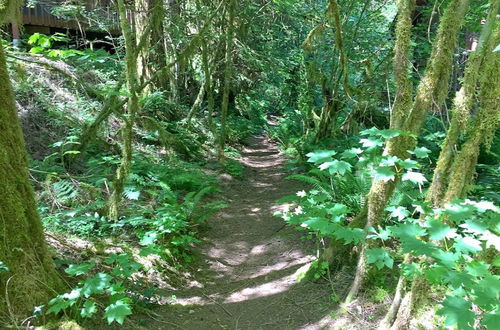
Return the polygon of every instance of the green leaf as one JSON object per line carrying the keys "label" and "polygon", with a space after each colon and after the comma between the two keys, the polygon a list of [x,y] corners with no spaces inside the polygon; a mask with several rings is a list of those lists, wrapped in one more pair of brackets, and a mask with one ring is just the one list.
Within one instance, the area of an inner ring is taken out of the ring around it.
{"label": "green leaf", "polygon": [[377,181],[381,180],[385,182],[387,182],[395,179],[395,174],[392,169],[393,168],[387,167],[377,167],[375,170],[375,176],[374,180]]}
{"label": "green leaf", "polygon": [[374,249],[370,249],[366,250],[367,259],[367,263],[370,264],[375,263],[376,267],[381,270],[385,266],[392,269],[393,265],[393,260],[389,253],[385,250],[380,248],[376,248]]}
{"label": "green leaf", "polygon": [[396,217],[400,221],[404,220],[406,218],[411,214],[409,210],[404,207],[400,206],[398,207],[391,206],[386,208],[386,210],[390,212],[391,217]]}
{"label": "green leaf", "polygon": [[379,135],[386,139],[393,138],[401,135],[403,133],[399,130],[389,129],[379,130],[378,135]]}
{"label": "green leaf", "polygon": [[483,279],[477,282],[473,287],[475,299],[474,302],[475,303],[485,310],[490,310],[494,308],[498,303],[500,288],[500,276],[490,274],[486,274]]}
{"label": "green leaf", "polygon": [[336,228],[335,224],[329,222],[329,220],[321,217],[312,217],[302,223],[308,228],[312,230],[320,232],[323,236],[332,236]]}
{"label": "green leaf", "polygon": [[350,212],[349,208],[345,205],[336,203],[333,207],[327,209],[327,214],[331,215],[333,217],[341,215],[344,215]]}
{"label": "green leaf", "polygon": [[84,274],[88,274],[93,267],[95,266],[95,262],[91,262],[89,263],[84,263],[77,265],[70,265],[65,271],[68,275],[75,276],[83,275]]}
{"label": "green leaf", "polygon": [[158,238],[158,232],[154,231],[149,231],[151,232],[146,232],[139,242],[140,245],[145,246],[150,245],[155,243]]}
{"label": "green leaf", "polygon": [[308,157],[308,162],[315,163],[321,163],[331,161],[333,156],[336,154],[336,151],[330,150],[331,151],[326,150],[322,150],[322,151],[311,152],[305,155]]}
{"label": "green leaf", "polygon": [[70,303],[66,300],[60,295],[56,297],[49,301],[49,306],[51,306],[47,311],[46,313],[49,314],[54,313],[52,314],[57,314],[61,311],[69,307],[70,307]]}
{"label": "green leaf", "polygon": [[333,161],[324,163],[319,166],[319,169],[322,170],[328,169],[331,175],[336,174],[343,175],[347,172],[350,172],[352,165],[344,161],[334,160]]}
{"label": "green leaf", "polygon": [[342,158],[347,159],[351,159],[357,157],[358,155],[363,153],[363,150],[359,148],[350,148],[352,149],[345,150],[341,155]]}
{"label": "green leaf", "polygon": [[82,292],[84,296],[88,298],[93,294],[99,294],[103,293],[106,288],[110,285],[112,278],[109,274],[99,273],[94,276],[86,279],[82,288]]}
{"label": "green leaf", "polygon": [[[481,323],[488,329],[492,330],[496,328],[500,323],[500,310],[496,309],[494,312],[485,314],[484,315]],[[500,49],[500,45],[496,47]]]}
{"label": "green leaf", "polygon": [[441,264],[449,268],[453,268],[456,266],[457,262],[460,258],[460,254],[456,253],[449,252],[441,250],[437,250],[433,255],[434,258],[438,260]]}
{"label": "green leaf", "polygon": [[447,295],[445,300],[441,303],[443,307],[437,312],[438,315],[442,315],[446,317],[445,324],[447,326],[456,326],[460,329],[473,329],[473,326],[475,318],[475,314],[471,310],[472,304],[468,301],[461,297],[451,296]]}
{"label": "green leaf", "polygon": [[127,316],[132,314],[132,310],[130,305],[123,299],[119,300],[112,304],[108,306],[105,310],[104,316],[107,320],[108,324],[110,324],[116,321],[118,323],[122,325],[126,317]]}
{"label": "green leaf", "polygon": [[83,305],[83,306],[80,311],[80,315],[84,318],[87,318],[91,316],[97,312],[97,308],[95,302],[87,300]]}
{"label": "green leaf", "polygon": [[434,218],[431,217],[426,220],[427,230],[430,239],[433,240],[440,240],[447,237],[450,238],[454,236],[456,232],[457,231],[446,224]]}
{"label": "green leaf", "polygon": [[428,156],[431,151],[425,147],[417,147],[412,151],[410,151],[410,153],[415,155],[418,158],[424,158],[428,157]]}
{"label": "green leaf", "polygon": [[[396,236],[401,238],[403,240],[407,238],[414,238],[417,236],[422,236],[426,234],[425,230],[418,225],[419,224],[411,223],[403,223],[396,226],[390,227],[391,232],[393,232]],[[403,207],[399,207],[397,208],[401,208]]]}
{"label": "green leaf", "polygon": [[417,275],[420,275],[421,273],[420,267],[419,264],[415,263],[412,263],[408,264],[402,264],[401,266],[403,275],[407,277],[411,280]]}
{"label": "green leaf", "polygon": [[474,214],[474,207],[470,205],[453,203],[450,203],[445,205],[445,209],[443,213],[443,214],[448,215],[449,219],[453,221],[458,222],[464,221],[469,218]]}
{"label": "green leaf", "polygon": [[389,229],[384,229],[379,226],[379,231],[377,232],[378,231],[374,228],[372,226],[369,230],[372,234],[367,236],[367,238],[374,239],[380,239],[383,241],[387,240],[391,237],[391,233]]}
{"label": "green leaf", "polygon": [[419,168],[420,167],[418,162],[410,159],[407,159],[403,160],[399,160],[398,163],[401,166],[405,169],[407,170]]}
{"label": "green leaf", "polygon": [[337,229],[334,234],[337,239],[345,240],[344,241],[344,245],[351,244],[351,243],[356,244],[360,243],[360,242],[364,241],[365,237],[365,232],[363,229],[359,228],[353,228],[343,227],[343,226]]}
{"label": "green leaf", "polygon": [[408,171],[402,175],[402,181],[410,181],[417,184],[422,185],[426,182],[427,182],[427,180],[423,174],[416,172]]}
{"label": "green leaf", "polygon": [[374,137],[367,137],[369,138],[361,139],[360,138],[360,142],[364,148],[370,149],[383,146],[384,144],[385,143],[381,140]]}
{"label": "green leaf", "polygon": [[396,165],[400,160],[398,157],[394,156],[385,156],[381,161],[380,165],[383,166],[392,167]]}
{"label": "green leaf", "polygon": [[453,246],[457,252],[460,252],[466,254],[472,253],[476,253],[482,250],[481,243],[480,241],[472,237],[468,236],[464,237],[459,237],[455,238],[455,242]]}

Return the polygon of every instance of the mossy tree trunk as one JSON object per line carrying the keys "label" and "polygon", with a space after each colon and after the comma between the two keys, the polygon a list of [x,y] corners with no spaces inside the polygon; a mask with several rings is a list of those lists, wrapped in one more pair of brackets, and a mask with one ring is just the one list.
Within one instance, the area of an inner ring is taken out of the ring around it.
{"label": "mossy tree trunk", "polygon": [[224,73],[222,102],[220,115],[221,127],[219,134],[218,159],[220,163],[224,163],[225,157],[224,151],[227,137],[227,122],[229,102],[229,97],[232,81],[233,58],[234,34],[234,25],[236,6],[236,0],[228,0],[227,19],[225,43]]}
{"label": "mossy tree trunk", "polygon": [[[56,271],[44,238],[43,228],[38,214],[33,190],[28,179],[28,161],[23,137],[7,69],[5,55],[0,41],[0,194],[0,260],[9,268],[10,272],[0,272],[0,324],[12,324],[32,314],[34,306],[43,305],[62,288],[62,283]],[[1,22],[2,9],[0,9],[0,20]]]}
{"label": "mossy tree trunk", "polygon": [[[452,60],[458,33],[468,4],[468,0],[453,0],[448,6],[443,16],[426,70],[420,82],[413,102],[408,102],[409,93],[408,89],[409,83],[405,82],[404,73],[404,64],[396,71],[399,88],[405,89],[396,93],[401,96],[400,104],[397,103],[393,113],[399,117],[391,121],[393,128],[407,131],[418,136],[428,111],[434,107],[440,107],[444,102],[448,88],[448,82],[451,74]],[[387,182],[380,180],[374,182],[367,197],[367,216],[364,220],[356,223],[367,229],[378,224],[388,202],[393,193],[399,178]],[[407,137],[399,137],[388,140],[383,154],[405,159],[408,155],[408,150],[412,150],[416,144],[415,139]],[[411,27],[408,23],[407,15],[401,15],[400,29],[397,35],[396,55],[398,55],[398,47],[401,47],[401,51],[406,54],[408,50],[408,39],[411,34]],[[367,271],[364,261],[359,260],[356,275],[345,302],[349,302],[356,297],[361,287]],[[400,10],[408,12],[407,8],[413,8],[415,0],[400,0]],[[333,246],[329,246],[330,250],[338,249],[338,242],[332,242]],[[365,258],[363,246],[359,258]]]}
{"label": "mossy tree trunk", "polygon": [[495,27],[500,5],[500,1],[494,1],[491,3],[489,16],[482,30],[476,50],[470,54],[465,71],[461,89],[457,93],[454,100],[454,106],[451,112],[452,117],[445,140],[443,143],[436,167],[434,171],[433,178],[427,194],[427,202],[434,206],[438,207],[442,206],[447,185],[450,181],[449,176],[455,153],[460,137],[464,132],[470,116],[476,93],[481,68],[488,52],[487,45],[490,41]]}
{"label": "mossy tree trunk", "polygon": [[[427,200],[436,207],[440,207],[457,198],[464,198],[472,181],[481,145],[489,147],[493,134],[499,126],[498,104],[500,104],[500,57],[493,52],[494,47],[500,43],[500,26],[496,21],[500,5],[497,1],[493,1],[490,6],[490,12],[486,23],[483,28],[477,50],[471,56],[467,65],[462,87],[457,93],[455,99],[455,107],[451,124],[447,137],[443,145],[434,175],[435,181],[437,173],[446,177],[439,177],[437,182],[433,181],[427,193]],[[382,329],[406,329],[411,318],[420,302],[428,296],[428,285],[424,279],[418,278],[412,282],[410,290],[405,294],[403,299],[394,299],[389,312],[380,327]],[[460,127],[459,116],[469,117],[469,111],[477,94],[479,102],[479,111],[467,126],[467,137],[457,154],[449,150],[458,146],[458,138]],[[397,291],[398,297],[402,296],[403,288]],[[411,262],[409,256],[406,256],[405,263]],[[399,282],[404,282],[404,276],[401,275]],[[433,189],[436,184],[439,190]]]}
{"label": "mossy tree trunk", "polygon": [[333,28],[335,35],[334,39],[335,43],[334,45],[339,54],[338,65],[332,78],[333,88],[323,87],[323,92],[325,101],[325,105],[322,109],[316,135],[316,142],[332,135],[336,126],[337,117],[342,109],[340,99],[340,87],[343,86],[345,95],[350,97],[352,88],[349,83],[349,78],[348,61],[346,51],[344,47],[344,41],[342,25],[340,14],[339,3],[335,0],[330,0],[326,12],[329,24]]}
{"label": "mossy tree trunk", "polygon": [[119,216],[119,209],[124,189],[125,182],[128,176],[132,162],[132,151],[133,129],[136,115],[139,110],[139,94],[141,90],[138,79],[138,49],[136,41],[136,34],[129,22],[127,16],[127,12],[124,0],[118,0],[117,3],[120,19],[120,24],[125,41],[126,54],[125,59],[127,85],[129,96],[126,113],[123,119],[124,125],[121,130],[122,138],[122,158],[121,163],[117,170],[113,185],[113,191],[109,200],[109,207],[108,215],[111,221],[117,221]]}

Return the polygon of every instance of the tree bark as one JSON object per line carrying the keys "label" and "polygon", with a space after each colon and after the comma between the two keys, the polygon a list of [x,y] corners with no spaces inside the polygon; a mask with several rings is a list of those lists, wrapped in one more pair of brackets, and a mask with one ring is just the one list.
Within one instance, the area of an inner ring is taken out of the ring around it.
{"label": "tree bark", "polygon": [[218,157],[219,163],[224,163],[225,159],[224,151],[227,137],[227,122],[229,102],[229,97],[231,85],[233,61],[234,25],[236,5],[236,0],[229,0],[228,17],[226,36],[225,58],[224,81],[220,121],[221,119],[221,127],[219,135]]}
{"label": "tree bark", "polygon": [[0,324],[5,320],[11,325],[32,313],[35,306],[44,304],[62,288],[62,283],[56,271],[44,238],[43,227],[38,215],[33,188],[29,183],[28,162],[25,145],[17,112],[13,93],[7,70],[5,54],[0,42],[0,197],[0,260],[9,268],[10,272],[0,272]]}
{"label": "tree bark", "polygon": [[127,85],[129,94],[130,94],[127,105],[127,112],[124,120],[125,124],[122,128],[122,160],[120,165],[117,170],[113,185],[113,191],[109,200],[109,208],[108,215],[110,220],[117,221],[119,216],[119,210],[125,183],[129,173],[132,161],[132,151],[133,129],[136,115],[139,110],[139,101],[140,85],[138,79],[138,69],[136,35],[131,26],[127,18],[126,9],[124,0],[118,0],[117,4],[119,12],[121,28],[125,39],[126,54],[125,58]]}

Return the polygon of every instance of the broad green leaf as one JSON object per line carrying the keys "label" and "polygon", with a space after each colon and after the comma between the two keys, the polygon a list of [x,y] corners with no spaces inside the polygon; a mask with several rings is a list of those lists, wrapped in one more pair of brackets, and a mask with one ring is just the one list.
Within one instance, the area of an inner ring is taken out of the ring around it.
{"label": "broad green leaf", "polygon": [[320,167],[319,166],[320,170],[328,169],[328,170],[331,175],[336,174],[343,175],[347,172],[351,172],[352,165],[344,161],[334,160],[331,162],[323,163]]}
{"label": "broad green leaf", "polygon": [[454,268],[460,258],[460,254],[456,253],[449,252],[438,249],[433,255],[433,257],[439,261],[439,263],[449,268]]}
{"label": "broad green leaf", "polygon": [[434,266],[430,268],[425,271],[425,278],[430,282],[436,284],[441,284],[443,281],[445,274],[449,271],[447,267],[439,265],[434,265]]}
{"label": "broad green leaf", "polygon": [[124,321],[127,316],[132,314],[132,310],[130,305],[124,300],[122,299],[123,300],[119,300],[112,304],[108,306],[105,310],[104,316],[107,320],[108,324],[110,324],[116,321],[118,323],[122,325]]}
{"label": "broad green leaf", "polygon": [[474,294],[475,298],[474,303],[475,303],[485,310],[490,310],[494,308],[499,303],[500,281],[500,276],[488,274],[486,274],[483,279],[479,280],[473,287]]}
{"label": "broad green leaf", "polygon": [[336,151],[330,150],[323,150],[321,151],[311,152],[305,155],[308,157],[308,162],[315,163],[321,163],[331,161],[333,156],[336,154]]}
{"label": "broad green leaf", "polygon": [[391,233],[389,229],[384,229],[379,226],[378,231],[374,228],[372,227],[368,230],[373,234],[368,235],[367,238],[374,239],[380,239],[383,241],[387,240],[391,237]]}
{"label": "broad green leaf", "polygon": [[412,151],[410,151],[410,153],[415,155],[418,158],[424,158],[428,157],[428,156],[431,151],[425,147],[417,147]]}
{"label": "broad green leaf", "polygon": [[392,169],[393,168],[387,167],[377,167],[375,170],[375,175],[374,180],[377,181],[381,180],[385,182],[387,182],[395,179],[395,174]]}
{"label": "broad green leaf", "polygon": [[393,260],[389,253],[385,250],[380,248],[376,248],[374,249],[370,249],[366,250],[367,259],[367,263],[370,264],[374,263],[378,269],[381,269],[386,266],[386,267],[391,268],[393,267]]}
{"label": "broad green leaf", "polygon": [[350,212],[349,208],[345,205],[336,203],[333,207],[329,208],[326,210],[328,215],[335,216],[344,215]]}
{"label": "broad green leaf", "polygon": [[426,182],[427,182],[427,180],[424,175],[418,172],[416,172],[408,171],[402,175],[402,181],[410,181],[417,184],[422,185]]}
{"label": "broad green leaf", "polygon": [[400,206],[398,207],[391,206],[386,208],[386,210],[390,212],[391,217],[396,217],[400,221],[404,220],[406,218],[411,214],[409,210],[404,207]]}
{"label": "broad green leaf", "polygon": [[[414,238],[418,236],[424,236],[427,232],[417,224],[413,223],[411,223],[405,222],[407,223],[398,224],[400,225],[390,227],[391,232],[395,234],[396,236],[401,238],[403,240],[407,238]],[[403,207],[398,207],[401,208]]]}
{"label": "broad green leaf", "polygon": [[314,217],[307,220],[302,223],[308,228],[312,230],[320,232],[323,236],[332,236],[336,227],[333,223],[330,223],[327,219],[318,217]]}
{"label": "broad green leaf", "polygon": [[99,273],[92,277],[88,277],[85,281],[82,288],[82,292],[84,296],[88,298],[93,294],[99,294],[103,293],[105,289],[109,286],[112,279],[110,275],[103,273]]}
{"label": "broad green leaf", "polygon": [[455,289],[459,289],[463,287],[467,288],[472,286],[474,278],[473,276],[465,272],[452,270],[449,270],[447,274],[445,275],[445,279],[448,283],[448,287],[454,288]]}
{"label": "broad green leaf", "polygon": [[482,261],[473,261],[466,266],[466,269],[468,273],[474,276],[481,277],[487,276],[489,273],[488,271],[490,267],[491,266]]}
{"label": "broad green leaf", "polygon": [[83,305],[83,306],[80,311],[80,315],[84,318],[87,318],[91,316],[97,312],[97,308],[95,302],[87,300]]}
{"label": "broad green leaf", "polygon": [[470,205],[460,204],[454,203],[450,203],[446,205],[445,204],[445,209],[443,213],[444,214],[448,216],[450,220],[457,222],[465,221],[466,220],[470,218],[474,213],[474,207]]}
{"label": "broad green leaf", "polygon": [[389,129],[379,130],[378,135],[379,135],[386,139],[393,138],[402,135],[402,132],[399,130]]}
{"label": "broad green leaf", "polygon": [[403,252],[408,253],[412,252],[416,256],[427,256],[431,255],[435,253],[436,249],[435,245],[429,242],[426,242],[416,238],[411,237],[402,238],[401,242],[403,251]]}
{"label": "broad green leaf", "polygon": [[145,246],[155,243],[158,238],[158,232],[154,231],[149,231],[151,232],[146,232],[139,242],[140,245]]}
{"label": "broad green leaf", "polygon": [[334,234],[336,238],[340,240],[344,240],[344,245],[351,244],[351,243],[356,244],[360,243],[360,242],[364,241],[365,237],[365,233],[363,229],[359,228],[350,228],[343,226],[337,229]]}
{"label": "broad green leaf", "polygon": [[457,252],[468,254],[471,253],[476,253],[482,250],[481,243],[480,241],[472,237],[468,236],[464,237],[459,237],[455,238],[455,242],[453,246]]}
{"label": "broad green leaf", "polygon": [[392,167],[396,165],[400,160],[398,157],[394,156],[387,156],[382,159],[380,164],[381,166]]}
{"label": "broad green leaf", "polygon": [[370,149],[383,146],[384,144],[385,143],[381,140],[374,137],[367,137],[369,138],[361,139],[360,138],[360,142],[364,148]]}
{"label": "broad green leaf", "polygon": [[49,304],[50,308],[46,311],[48,312],[45,313],[52,314],[50,313],[57,314],[61,311],[69,307],[70,307],[70,303],[65,299],[61,296],[58,296],[49,301]]}
{"label": "broad green leaf", "polygon": [[70,265],[65,271],[68,275],[75,276],[83,275],[84,274],[88,274],[93,267],[94,269],[95,263],[96,262],[91,262],[87,263],[84,263],[76,265]]}
{"label": "broad green leaf", "polygon": [[461,297],[451,296],[447,295],[445,300],[441,303],[443,307],[436,313],[446,317],[445,324],[447,326],[456,326],[460,329],[473,329],[473,325],[475,320],[475,314],[470,310],[472,306],[471,302],[468,301]]}
{"label": "broad green leaf", "polygon": [[[482,325],[486,326],[487,329],[491,330],[497,328],[500,323],[500,310],[498,309],[493,312],[484,314],[482,321]],[[500,49],[500,45],[496,47],[498,48],[499,51]]]}
{"label": "broad green leaf", "polygon": [[407,159],[403,160],[399,160],[398,163],[400,166],[407,170],[419,168],[420,167],[417,161],[416,161],[410,159]]}
{"label": "broad green leaf", "polygon": [[403,275],[404,275],[410,279],[410,280],[414,278],[414,276],[422,274],[421,273],[421,272],[419,264],[415,263],[412,263],[408,264],[402,264],[401,266]]}
{"label": "broad green leaf", "polygon": [[351,159],[357,157],[358,155],[363,153],[363,150],[359,148],[350,148],[352,149],[345,150],[341,155],[342,158],[347,159]]}
{"label": "broad green leaf", "polygon": [[427,231],[431,240],[440,240],[444,238],[449,238],[454,236],[456,232],[457,231],[446,224],[434,218],[429,218],[426,220],[427,230]]}

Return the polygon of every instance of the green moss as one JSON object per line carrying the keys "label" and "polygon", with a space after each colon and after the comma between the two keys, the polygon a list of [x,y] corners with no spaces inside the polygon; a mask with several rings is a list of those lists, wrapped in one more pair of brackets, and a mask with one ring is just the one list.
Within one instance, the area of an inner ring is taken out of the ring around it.
{"label": "green moss", "polygon": [[31,314],[34,306],[43,304],[62,286],[45,243],[43,229],[37,210],[33,190],[28,179],[28,164],[24,141],[16,109],[14,98],[6,65],[6,61],[2,46],[0,48],[0,113],[0,194],[1,198],[0,203],[0,260],[6,264],[11,272],[0,274],[0,291],[9,293],[0,295],[0,322],[12,322],[21,317]]}

